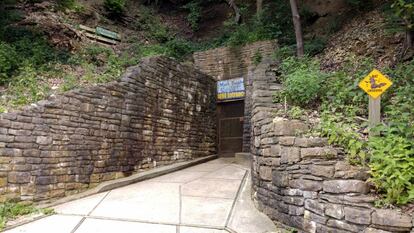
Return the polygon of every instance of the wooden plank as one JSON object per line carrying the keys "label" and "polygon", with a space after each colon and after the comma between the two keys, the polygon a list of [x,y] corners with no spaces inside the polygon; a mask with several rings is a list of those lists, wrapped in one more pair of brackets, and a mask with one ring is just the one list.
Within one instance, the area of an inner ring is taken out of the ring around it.
{"label": "wooden plank", "polygon": [[112,39],[117,40],[121,40],[121,39],[118,33],[110,31],[101,27],[96,27],[96,34]]}
{"label": "wooden plank", "polygon": [[80,23],[79,28],[80,29],[88,32],[95,33],[95,29],[88,27],[84,25],[81,25]]}
{"label": "wooden plank", "polygon": [[[374,98],[370,96],[369,99],[369,128],[371,129],[379,125],[381,121],[381,97],[379,97],[375,99]],[[375,136],[376,134],[371,131],[373,130],[370,130],[370,136]]]}
{"label": "wooden plank", "polygon": [[101,36],[93,34],[86,32],[85,34],[88,38],[96,40],[104,43],[113,44],[117,44],[117,41],[105,38]]}

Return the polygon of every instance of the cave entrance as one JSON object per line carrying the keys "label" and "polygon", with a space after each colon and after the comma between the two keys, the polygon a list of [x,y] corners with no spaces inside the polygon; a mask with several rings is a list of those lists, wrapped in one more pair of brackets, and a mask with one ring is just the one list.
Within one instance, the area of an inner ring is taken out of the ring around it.
{"label": "cave entrance", "polygon": [[244,103],[245,91],[243,78],[242,78],[219,81],[217,85],[218,99],[217,109],[218,143],[218,152],[221,157],[230,157],[235,156],[235,154],[243,151],[244,117],[244,113],[245,107]]}
{"label": "cave entrance", "polygon": [[243,151],[243,144],[244,110],[244,100],[239,100],[235,101],[225,102],[218,103],[218,147],[219,155],[223,157],[227,157],[234,156],[235,154]]}

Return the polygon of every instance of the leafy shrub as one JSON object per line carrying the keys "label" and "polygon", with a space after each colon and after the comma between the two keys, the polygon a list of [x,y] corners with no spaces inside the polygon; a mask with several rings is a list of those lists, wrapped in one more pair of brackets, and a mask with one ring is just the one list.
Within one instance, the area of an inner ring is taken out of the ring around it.
{"label": "leafy shrub", "polygon": [[305,116],[306,112],[301,108],[297,106],[292,106],[287,112],[287,116],[288,114],[289,118],[294,119],[301,119]]}
{"label": "leafy shrub", "polygon": [[62,9],[69,8],[74,8],[76,5],[76,0],[58,0],[57,2],[59,7]]}
{"label": "leafy shrub", "polygon": [[10,220],[14,219],[20,216],[27,215],[29,214],[42,212],[44,214],[49,215],[54,213],[53,209],[39,209],[30,204],[17,203],[8,201],[0,204],[0,231],[4,228],[7,221]]}
{"label": "leafy shrub", "polygon": [[252,59],[253,60],[253,64],[256,65],[256,66],[262,62],[263,57],[260,51],[258,50],[257,50],[254,55]]}
{"label": "leafy shrub", "polygon": [[325,76],[319,69],[318,63],[314,61],[307,58],[302,59],[298,59],[291,57],[291,58],[284,60],[282,64],[282,72],[284,88],[282,92],[281,91],[281,96],[287,99],[289,103],[298,106],[307,106],[311,103],[314,103],[321,98],[321,85],[325,77]]}
{"label": "leafy shrub", "polygon": [[182,7],[190,12],[189,13],[187,16],[187,20],[190,24],[193,31],[197,31],[199,28],[199,23],[202,15],[202,11],[201,2],[198,0],[193,0]]}
{"label": "leafy shrub", "polygon": [[18,65],[16,61],[17,59],[17,54],[14,48],[11,46],[5,43],[0,42],[0,84],[4,84],[10,81],[9,79],[11,74],[15,70]]}
{"label": "leafy shrub", "polygon": [[26,66],[21,67],[19,71],[19,75],[13,78],[12,82],[10,84],[6,94],[10,98],[10,102],[12,106],[20,106],[25,105],[36,102],[45,98],[49,93],[49,87],[46,82],[46,80],[42,80],[42,77],[39,76],[37,72],[33,67],[29,65],[24,65]]}
{"label": "leafy shrub", "polygon": [[294,57],[296,53],[295,48],[295,46],[283,46],[281,47],[275,51],[274,56],[274,58],[278,60],[283,60],[292,57]]}
{"label": "leafy shrub", "polygon": [[264,8],[262,12],[244,20],[244,23],[236,24],[233,19],[225,23],[223,35],[212,44],[221,45],[239,46],[262,40],[277,39],[282,44],[292,44],[294,41],[294,37],[292,27],[293,27],[290,12],[290,7],[288,2],[282,1],[284,2],[276,3],[272,2]]}
{"label": "leafy shrub", "polygon": [[141,30],[145,33],[146,33],[148,37],[160,43],[164,43],[169,40],[171,39],[168,28],[164,25],[163,25],[161,21],[157,16],[156,18],[155,13],[152,9],[145,7],[141,7],[140,10],[140,14],[138,18],[134,23],[135,26],[137,30]]}
{"label": "leafy shrub", "polygon": [[179,59],[181,59],[195,51],[194,45],[190,42],[182,39],[174,39],[169,41],[165,44],[165,45],[167,49],[167,55]]}
{"label": "leafy shrub", "polygon": [[414,200],[414,173],[412,172],[414,169],[414,146],[412,141],[404,137],[389,132],[381,137],[375,137],[370,140],[369,145],[371,149],[371,158],[370,165],[372,178],[371,180],[377,187],[381,191],[385,192],[385,203],[396,204],[406,204]]}
{"label": "leafy shrub", "polygon": [[313,56],[322,52],[326,46],[327,42],[325,38],[317,37],[309,41],[305,41],[304,46],[305,53],[309,55],[309,56]]}
{"label": "leafy shrub", "polygon": [[350,164],[359,165],[366,165],[368,157],[367,152],[367,142],[363,140],[361,136],[358,132],[359,128],[361,127],[361,123],[354,122],[351,116],[340,113],[334,113],[330,111],[324,111],[322,114],[321,123],[316,130],[321,133],[321,136],[327,137],[329,143],[335,145],[340,146],[344,148],[347,154],[347,159]]}
{"label": "leafy shrub", "polygon": [[104,6],[110,13],[114,15],[118,15],[122,14],[125,8],[125,0],[105,0],[104,2]]}

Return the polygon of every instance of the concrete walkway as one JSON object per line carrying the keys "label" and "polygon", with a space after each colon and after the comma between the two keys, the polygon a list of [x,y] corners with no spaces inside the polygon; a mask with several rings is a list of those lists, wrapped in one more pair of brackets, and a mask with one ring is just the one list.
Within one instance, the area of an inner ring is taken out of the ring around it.
{"label": "concrete walkway", "polygon": [[247,166],[236,163],[234,159],[219,159],[156,178],[63,204],[55,207],[56,214],[7,231],[9,233],[25,232],[30,233],[111,233],[117,232],[122,233],[254,233],[276,232],[276,226],[264,215],[256,210],[250,198],[250,174]]}

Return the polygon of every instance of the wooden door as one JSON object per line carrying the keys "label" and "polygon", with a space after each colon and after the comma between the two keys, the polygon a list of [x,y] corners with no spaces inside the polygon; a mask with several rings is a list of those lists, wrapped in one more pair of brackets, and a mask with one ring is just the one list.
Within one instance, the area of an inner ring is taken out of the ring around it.
{"label": "wooden door", "polygon": [[242,101],[237,101],[221,103],[218,106],[218,143],[219,155],[224,157],[231,156],[238,152],[242,152],[243,146],[243,139],[244,105],[244,101],[240,100]]}

